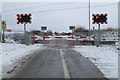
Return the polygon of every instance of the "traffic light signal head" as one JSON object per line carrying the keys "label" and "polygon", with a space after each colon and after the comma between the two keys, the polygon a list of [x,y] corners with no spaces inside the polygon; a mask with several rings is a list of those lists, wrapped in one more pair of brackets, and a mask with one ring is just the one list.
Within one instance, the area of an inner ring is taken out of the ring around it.
{"label": "traffic light signal head", "polygon": [[94,25],[95,23],[98,24],[107,24],[108,23],[107,20],[107,14],[92,14],[93,18],[92,17],[93,23]]}
{"label": "traffic light signal head", "polygon": [[31,23],[31,14],[17,14],[17,20],[18,20],[17,24],[21,24],[19,23],[24,24]]}

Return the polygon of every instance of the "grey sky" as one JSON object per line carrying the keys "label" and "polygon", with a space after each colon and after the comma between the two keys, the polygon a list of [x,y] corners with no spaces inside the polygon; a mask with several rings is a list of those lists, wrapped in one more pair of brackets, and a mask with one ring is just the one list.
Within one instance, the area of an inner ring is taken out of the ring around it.
{"label": "grey sky", "polygon": [[[4,19],[7,23],[7,28],[10,29],[23,29],[23,25],[21,24],[16,24],[17,20],[15,19],[17,18],[16,15],[18,13],[32,13],[32,24],[28,24],[27,26],[27,30],[40,29],[41,26],[44,25],[48,26],[48,29],[54,31],[62,32],[66,31],[69,32],[69,28],[68,27],[72,25],[79,26],[77,25],[83,26],[87,28],[88,28],[88,2],[46,2],[27,2],[4,2],[3,4],[2,2],[3,17],[3,21]],[[91,16],[94,12],[96,15],[96,13],[100,14],[101,13],[107,13],[108,15],[108,23],[110,23],[106,25],[106,24],[101,25],[101,28],[114,27],[118,28],[118,9],[117,2],[91,2]],[[97,24],[92,25],[92,15],[91,18],[91,30],[93,26],[97,29]],[[51,10],[57,10],[60,9],[65,9],[67,10],[52,11],[48,11]],[[75,9],[70,9],[70,8],[74,8]],[[42,12],[45,11],[47,12]]]}

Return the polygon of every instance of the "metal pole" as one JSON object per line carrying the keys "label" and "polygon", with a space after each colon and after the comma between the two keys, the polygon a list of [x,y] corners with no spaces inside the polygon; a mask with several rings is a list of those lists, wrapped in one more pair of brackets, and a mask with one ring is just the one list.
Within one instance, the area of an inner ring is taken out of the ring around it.
{"label": "metal pole", "polygon": [[94,46],[95,44],[95,27],[93,27],[93,31],[94,39]]}
{"label": "metal pole", "polygon": [[6,42],[5,41],[5,30],[3,29],[2,39],[2,43]]}
{"label": "metal pole", "polygon": [[43,31],[43,45],[45,45],[45,33],[43,29],[42,33]]}
{"label": "metal pole", "polygon": [[89,43],[90,41],[90,0],[89,1]]}
{"label": "metal pole", "polygon": [[1,32],[0,37],[0,42],[2,42],[2,15],[1,17],[1,22],[0,20],[1,27],[0,34]]}
{"label": "metal pole", "polygon": [[100,46],[100,24],[98,24],[98,46]]}
{"label": "metal pole", "polygon": [[73,36],[73,29],[72,31],[72,38]]}
{"label": "metal pole", "polygon": [[118,76],[119,80],[120,80],[120,0],[118,3],[118,50],[119,48],[118,53]]}
{"label": "metal pole", "polygon": [[0,33],[0,42],[2,42],[2,13],[0,16],[0,24],[1,28]]}
{"label": "metal pole", "polygon": [[95,32],[94,34],[95,30],[95,27],[93,27],[93,33],[95,36]]}
{"label": "metal pole", "polygon": [[24,40],[26,45],[27,43],[27,39],[26,36],[27,38],[26,33],[26,24],[24,24]]}

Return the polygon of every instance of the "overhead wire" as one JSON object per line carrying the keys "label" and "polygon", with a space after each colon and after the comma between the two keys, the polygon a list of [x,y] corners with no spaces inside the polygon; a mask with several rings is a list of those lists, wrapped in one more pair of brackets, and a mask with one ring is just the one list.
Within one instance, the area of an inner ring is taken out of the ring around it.
{"label": "overhead wire", "polygon": [[[87,7],[76,7],[72,8],[68,8],[60,9],[49,10],[45,10],[41,11],[31,12],[32,13],[39,13],[46,12],[55,11],[68,10],[76,9],[85,8],[89,8]],[[95,7],[106,6],[115,5],[117,4],[110,4],[106,5],[101,5],[92,6],[90,7]]]}
{"label": "overhead wire", "polygon": [[[3,12],[13,11],[18,10],[22,10],[35,8],[47,7],[52,6],[56,6],[65,5],[74,4],[72,3],[66,3],[68,4],[64,3],[65,4],[61,3],[63,4],[54,4],[44,5],[32,6],[24,8],[19,8],[6,10],[3,9]],[[74,3],[76,3],[75,1]]]}
{"label": "overhead wire", "polygon": [[[33,14],[46,12],[57,11],[58,11],[71,10],[84,8],[88,8],[88,6],[86,7],[77,7],[65,8],[59,9],[47,10],[36,11],[30,12],[28,13],[33,13]],[[91,8],[96,7],[100,7],[107,6],[118,5],[116,4],[106,4],[104,5],[99,5],[91,6]],[[7,14],[7,16],[8,16],[8,15]]]}

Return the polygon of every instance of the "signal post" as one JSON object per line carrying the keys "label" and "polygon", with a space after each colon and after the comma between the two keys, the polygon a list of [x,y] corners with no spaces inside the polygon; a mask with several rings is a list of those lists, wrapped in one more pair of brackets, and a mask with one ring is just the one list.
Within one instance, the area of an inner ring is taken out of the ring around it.
{"label": "signal post", "polygon": [[108,24],[107,19],[107,14],[92,14],[93,18],[91,19],[93,20],[92,24],[98,24],[98,34],[97,45],[95,46],[99,46],[100,44],[100,39],[101,33],[100,28],[100,24]]}
{"label": "signal post", "polygon": [[28,42],[27,38],[28,40],[27,36],[26,29],[26,24],[29,24],[27,23],[31,24],[32,23],[31,20],[31,14],[17,14],[17,20],[18,20],[17,24],[24,24],[24,40],[26,45],[28,45],[27,40]]}
{"label": "signal post", "polygon": [[5,43],[5,34],[6,26],[6,22],[4,21],[2,21],[2,28],[1,26],[2,30],[3,33],[1,33],[2,35],[2,43]]}

